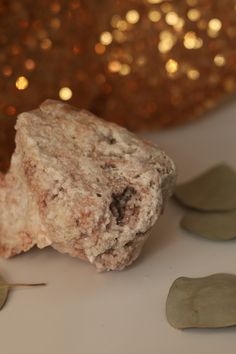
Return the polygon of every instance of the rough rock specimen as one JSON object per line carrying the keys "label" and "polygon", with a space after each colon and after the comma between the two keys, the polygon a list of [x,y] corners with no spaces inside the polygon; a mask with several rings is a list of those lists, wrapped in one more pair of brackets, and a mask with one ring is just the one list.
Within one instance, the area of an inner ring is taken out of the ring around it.
{"label": "rough rock specimen", "polygon": [[35,245],[41,248],[51,246],[61,252],[87,260],[101,270],[120,270],[133,262],[138,256],[144,243],[163,208],[165,202],[171,194],[175,180],[175,167],[171,159],[169,158],[153,144],[141,140],[125,129],[114,124],[106,122],[83,110],[78,110],[64,103],[47,99],[38,109],[19,115],[16,126],[16,149],[13,155],[9,172],[1,176],[0,187],[0,256],[9,257],[28,250]]}

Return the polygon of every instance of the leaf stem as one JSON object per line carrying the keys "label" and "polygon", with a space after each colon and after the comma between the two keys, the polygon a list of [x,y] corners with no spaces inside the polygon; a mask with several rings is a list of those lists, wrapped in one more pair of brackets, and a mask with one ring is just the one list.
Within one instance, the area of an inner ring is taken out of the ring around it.
{"label": "leaf stem", "polygon": [[0,288],[7,287],[28,287],[41,286],[45,286],[48,284],[44,283],[13,283],[9,284],[7,283],[5,284],[0,284]]}

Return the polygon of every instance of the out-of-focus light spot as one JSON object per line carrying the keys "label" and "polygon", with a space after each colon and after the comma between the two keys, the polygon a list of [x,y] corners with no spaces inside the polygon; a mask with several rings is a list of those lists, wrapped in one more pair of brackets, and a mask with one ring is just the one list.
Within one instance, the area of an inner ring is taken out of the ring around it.
{"label": "out-of-focus light spot", "polygon": [[147,0],[148,3],[153,4],[158,4],[162,2],[164,0]]}
{"label": "out-of-focus light spot", "polygon": [[60,89],[59,92],[59,96],[62,100],[66,101],[71,99],[72,95],[72,90],[68,87],[64,87]]}
{"label": "out-of-focus light spot", "polygon": [[118,41],[116,42],[121,43],[125,42],[127,37],[126,37],[125,33],[119,30],[114,30],[112,33],[115,41]]}
{"label": "out-of-focus light spot", "polygon": [[94,48],[96,53],[100,55],[104,53],[106,49],[104,45],[100,43],[98,43],[94,46],[96,47]]}
{"label": "out-of-focus light spot", "polygon": [[51,29],[52,28],[56,30],[59,29],[61,25],[61,21],[57,18],[53,18],[50,22]]}
{"label": "out-of-focus light spot", "polygon": [[46,38],[41,41],[40,46],[43,50],[48,50],[50,49],[52,45],[52,41],[48,38]]}
{"label": "out-of-focus light spot", "polygon": [[24,64],[26,69],[30,71],[34,70],[35,68],[35,62],[31,59],[26,59]]}
{"label": "out-of-focus light spot", "polygon": [[120,31],[124,31],[127,30],[128,26],[128,24],[125,20],[121,20],[117,22],[117,27],[116,25],[117,29],[119,29]]}
{"label": "out-of-focus light spot", "polygon": [[192,80],[197,80],[200,76],[200,74],[198,70],[194,69],[189,69],[187,72],[187,77]]}
{"label": "out-of-focus light spot", "polygon": [[161,6],[161,11],[162,9],[163,13],[167,13],[171,11],[172,11],[172,5],[169,3],[163,3]]}
{"label": "out-of-focus light spot", "polygon": [[215,65],[220,66],[224,66],[226,61],[224,56],[219,54],[218,54],[214,57],[214,61]]}
{"label": "out-of-focus light spot", "polygon": [[165,53],[169,51],[172,48],[176,41],[176,37],[171,33],[173,32],[167,31],[161,31],[160,34],[160,42],[158,44],[158,48],[161,53]]}
{"label": "out-of-focus light spot", "polygon": [[176,24],[175,26],[174,24],[174,29],[177,31],[181,31],[183,29],[185,22],[183,18],[179,18]]}
{"label": "out-of-focus light spot", "polygon": [[220,20],[216,18],[214,18],[210,20],[208,24],[209,29],[216,32],[220,31],[221,27],[222,29],[222,24]]}
{"label": "out-of-focus light spot", "polygon": [[209,28],[208,27],[207,32],[208,36],[212,38],[214,38],[218,37],[219,33],[219,31],[214,31]]}
{"label": "out-of-focus light spot", "polygon": [[187,4],[190,6],[193,6],[197,5],[198,1],[199,0],[187,0]]}
{"label": "out-of-focus light spot", "polygon": [[190,21],[196,21],[200,18],[201,14],[199,10],[194,8],[192,9],[190,9],[187,13],[187,17],[188,17]]}
{"label": "out-of-focus light spot", "polygon": [[202,47],[203,43],[202,39],[198,37],[197,37],[195,32],[187,32],[184,37],[184,44],[185,48],[190,49],[197,49],[201,47]]}
{"label": "out-of-focus light spot", "polygon": [[137,23],[139,21],[140,17],[139,13],[137,13],[139,12],[135,10],[131,10],[127,12],[126,15],[126,19],[128,23],[133,24]]}
{"label": "out-of-focus light spot", "polygon": [[172,48],[174,44],[173,40],[171,39],[166,40],[160,41],[159,45],[158,43],[158,48],[161,53],[165,53],[172,49]]}
{"label": "out-of-focus light spot", "polygon": [[11,48],[11,52],[13,55],[17,55],[20,54],[21,50],[21,47],[19,45],[15,44],[16,45],[12,45]]}
{"label": "out-of-focus light spot", "polygon": [[73,44],[72,51],[75,55],[79,55],[81,52],[81,46],[79,44],[75,44],[74,46]]}
{"label": "out-of-focus light spot", "polygon": [[129,65],[125,64],[123,64],[120,69],[119,73],[121,74],[119,75],[125,76],[129,74],[131,70]]}
{"label": "out-of-focus light spot", "polygon": [[172,26],[176,25],[178,22],[179,17],[176,12],[170,11],[172,12],[168,12],[165,17],[166,23]]}
{"label": "out-of-focus light spot", "polygon": [[169,59],[166,63],[165,66],[166,70],[169,74],[173,74],[177,72],[179,67],[179,66],[178,62],[173,59]]}
{"label": "out-of-focus light spot", "polygon": [[103,45],[107,45],[111,44],[112,40],[112,36],[110,32],[106,31],[102,33],[101,33],[100,37],[100,41]]}
{"label": "out-of-focus light spot", "polygon": [[148,15],[149,20],[153,22],[158,22],[161,18],[161,13],[159,11],[153,10],[149,12]]}
{"label": "out-of-focus light spot", "polygon": [[224,82],[224,89],[228,92],[232,92],[234,91],[236,86],[236,82],[234,78],[227,78]]}
{"label": "out-of-focus light spot", "polygon": [[47,38],[48,34],[48,32],[43,29],[37,29],[37,32],[36,33],[38,38],[42,40]]}
{"label": "out-of-focus light spot", "polygon": [[60,12],[61,8],[61,7],[60,3],[55,1],[55,2],[52,3],[50,7],[50,9],[53,13],[57,13]]}
{"label": "out-of-focus light spot", "polygon": [[119,72],[121,68],[121,63],[119,61],[115,60],[110,62],[109,61],[108,67],[109,71],[114,72]]}
{"label": "out-of-focus light spot", "polygon": [[160,32],[160,39],[163,40],[172,38],[173,36],[172,32],[165,30],[164,30]]}
{"label": "out-of-focus light spot", "polygon": [[23,76],[19,76],[16,81],[15,84],[17,89],[19,90],[23,90],[27,88],[29,84],[29,82],[27,78]]}
{"label": "out-of-focus light spot", "polygon": [[16,108],[14,106],[10,105],[11,106],[7,106],[5,110],[6,114],[10,116],[14,116],[16,113]]}
{"label": "out-of-focus light spot", "polygon": [[9,65],[5,65],[7,66],[4,66],[2,70],[2,74],[6,77],[10,77],[11,76],[13,71],[11,67]]}
{"label": "out-of-focus light spot", "polygon": [[118,25],[121,20],[121,16],[119,15],[113,15],[111,21],[111,26],[114,28],[118,28]]}
{"label": "out-of-focus light spot", "polygon": [[139,56],[141,57],[138,57],[136,61],[137,65],[141,66],[145,65],[146,61],[146,58],[143,56]]}

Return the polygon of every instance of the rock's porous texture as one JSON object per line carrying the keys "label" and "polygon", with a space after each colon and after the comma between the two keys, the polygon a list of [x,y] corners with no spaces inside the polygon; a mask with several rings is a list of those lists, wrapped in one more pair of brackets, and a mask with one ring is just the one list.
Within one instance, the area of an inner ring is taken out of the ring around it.
{"label": "rock's porous texture", "polygon": [[9,172],[1,176],[0,185],[0,255],[4,257],[13,256],[36,245],[40,248],[51,246],[61,252],[87,260],[95,265],[98,270],[120,270],[133,262],[138,256],[144,243],[148,236],[174,186],[176,174],[174,164],[170,158],[153,144],[143,141],[125,129],[114,124],[106,122],[83,110],[79,110],[61,102],[51,100],[47,100],[37,109],[30,112],[20,114],[16,126],[16,149],[13,155]]}

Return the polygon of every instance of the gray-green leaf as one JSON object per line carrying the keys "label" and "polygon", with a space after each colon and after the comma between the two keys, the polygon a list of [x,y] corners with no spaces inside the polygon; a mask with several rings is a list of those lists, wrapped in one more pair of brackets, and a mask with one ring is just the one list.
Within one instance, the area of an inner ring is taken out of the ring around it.
{"label": "gray-green leaf", "polygon": [[204,173],[198,177],[186,183],[177,186],[174,194],[177,199],[184,205],[198,210],[211,211],[222,211],[231,210],[236,208],[236,173],[233,169],[226,165],[222,164],[214,167]]}
{"label": "gray-green leaf", "polygon": [[236,276],[229,274],[214,274],[207,277],[199,278],[193,278],[181,277],[175,280],[169,292],[166,305],[166,313],[169,324],[176,328],[189,328],[193,327],[202,328],[214,328],[227,327],[236,325]]}
{"label": "gray-green leaf", "polygon": [[236,210],[233,211],[217,213],[206,213],[191,211],[186,214],[181,221],[181,227],[193,233],[201,236],[211,240],[228,240],[236,238]]}
{"label": "gray-green leaf", "polygon": [[2,309],[6,302],[8,297],[9,291],[9,287],[7,283],[3,277],[1,275],[0,277],[0,310]]}

